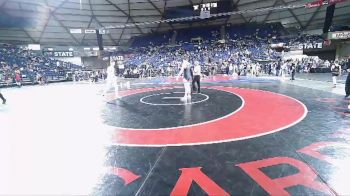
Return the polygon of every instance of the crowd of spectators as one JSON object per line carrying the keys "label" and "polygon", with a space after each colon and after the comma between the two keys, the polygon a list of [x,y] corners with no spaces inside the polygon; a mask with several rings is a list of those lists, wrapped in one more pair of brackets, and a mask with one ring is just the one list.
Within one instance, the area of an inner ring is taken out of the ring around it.
{"label": "crowd of spectators", "polygon": [[[154,34],[147,37],[142,37],[136,38],[131,48],[123,53],[124,59],[122,63],[122,70],[117,67],[117,75],[124,76],[137,75],[142,78],[146,77],[163,76],[173,76],[177,74],[181,65],[184,55],[189,56],[192,64],[197,61],[201,65],[203,74],[212,75],[219,73],[245,75],[250,74],[258,76],[261,72],[271,75],[283,75],[291,70],[295,68],[296,72],[312,72],[313,69],[320,68],[325,68],[329,69],[334,62],[326,61],[312,57],[288,59],[284,58],[283,51],[270,48],[271,44],[282,43],[288,48],[290,46],[308,43],[318,43],[323,41],[321,37],[308,35],[290,36],[283,35],[283,26],[277,23],[264,25],[252,24],[231,27],[227,27],[224,36],[220,27],[216,27],[191,29],[183,29],[176,32],[167,32],[164,34]],[[67,73],[71,73],[73,80],[102,79],[106,77],[103,71],[90,72],[76,71],[80,68],[70,63],[59,61],[42,55],[28,49],[16,47],[11,45],[2,44],[0,47],[0,82],[10,85],[15,83],[20,86],[23,79],[35,83],[43,84],[47,82],[49,77],[63,78],[67,76]],[[176,40],[171,44],[171,40]],[[118,55],[118,53],[109,55]]]}
{"label": "crowd of spectators", "polygon": [[105,80],[107,78],[107,74],[105,70],[74,70],[76,71],[72,72],[72,77],[71,75],[72,80],[76,82],[83,81],[88,81],[95,82],[95,83],[101,80]]}
{"label": "crowd of spectators", "polygon": [[7,44],[0,44],[0,85],[11,85],[15,84],[21,86],[23,81],[34,84],[36,83],[43,84],[47,83],[50,79],[53,80],[65,79],[67,73],[74,69],[79,69],[80,67],[71,63],[61,61],[49,58],[41,54],[28,49]]}
{"label": "crowd of spectators", "polygon": [[204,72],[219,73],[224,72],[230,64],[239,65],[243,70],[243,68],[260,61],[266,61],[274,59],[279,55],[275,51],[269,50],[267,44],[256,40],[255,41],[244,39],[237,39],[224,44],[210,43],[204,43],[200,45],[192,45],[190,49],[189,44],[186,44],[187,49],[184,49],[184,45],[172,46],[159,46],[135,49],[129,54],[124,63],[127,69],[126,70],[134,73],[138,73],[142,76],[167,75],[173,75],[179,67],[182,61],[183,55],[185,54],[189,55],[192,62],[197,61],[201,64]]}
{"label": "crowd of spectators", "polygon": [[[217,26],[209,29],[187,29],[179,30],[176,43],[169,45],[169,41],[161,42],[162,39],[167,41],[171,35],[168,31],[164,36],[158,35],[160,38],[155,42],[151,42],[156,40],[154,34],[148,45],[144,44],[148,39],[143,37],[142,42],[142,46],[137,43],[128,52],[124,53],[125,59],[123,63],[124,69],[122,75],[138,74],[141,77],[166,76],[174,76],[179,69],[184,55],[188,55],[192,64],[197,60],[202,68],[202,72],[208,75],[212,74],[223,73],[227,74],[236,73],[240,75],[248,75],[246,74],[258,75],[263,72],[267,74],[281,76],[293,69],[297,72],[302,73],[307,73],[314,72],[316,68],[321,68],[329,72],[332,64],[336,63],[343,64],[343,62],[325,61],[315,57],[309,57],[305,56],[296,58],[285,58],[283,51],[270,48],[271,44],[282,43],[285,49],[289,49],[293,47],[297,47],[301,44],[308,44],[323,43],[323,37],[315,35],[307,35],[289,36],[283,34],[283,27],[278,24],[256,25],[244,25],[231,27],[227,27],[224,41]],[[191,40],[190,37],[198,38],[194,34],[204,38],[198,42],[199,39]]]}
{"label": "crowd of spectators", "polygon": [[[193,64],[197,60],[202,67],[202,71],[207,74],[226,73],[237,73],[243,75],[250,73],[256,74],[263,70],[269,74],[268,68],[271,67],[271,72],[283,64],[288,61],[282,60],[282,53],[275,50],[271,49],[270,45],[274,43],[284,42],[286,46],[299,43],[318,42],[321,37],[315,36],[303,36],[288,38],[285,36],[281,36],[281,26],[272,23],[271,25],[243,26],[231,28],[227,30],[225,42],[221,40],[219,28],[212,28],[208,31],[201,30],[208,35],[200,34],[204,38],[200,43],[196,42],[194,43],[187,39],[184,42],[184,38],[177,41],[176,44],[170,45],[168,43],[158,44],[151,43],[146,47],[135,47],[130,49],[124,56],[126,57],[123,66],[125,66],[124,75],[137,74],[142,77],[163,76],[175,75],[179,69],[184,54],[188,55]],[[315,66],[321,66],[321,61],[317,61],[311,58],[300,60],[295,60],[294,63],[298,68],[298,72],[306,72]],[[182,37],[186,34],[186,29],[179,32]],[[191,30],[187,30],[189,35],[195,34]],[[202,29],[197,29],[196,33]]]}

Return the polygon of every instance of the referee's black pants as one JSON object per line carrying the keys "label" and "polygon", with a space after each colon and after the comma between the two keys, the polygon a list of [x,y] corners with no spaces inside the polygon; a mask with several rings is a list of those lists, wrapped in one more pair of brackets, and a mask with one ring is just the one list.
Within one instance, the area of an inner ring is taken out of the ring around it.
{"label": "referee's black pants", "polygon": [[346,80],[345,87],[346,96],[350,96],[350,73],[349,73]]}
{"label": "referee's black pants", "polygon": [[195,84],[197,84],[197,92],[200,93],[200,76],[199,75],[195,75],[193,79],[192,85],[193,87],[193,92],[194,90],[195,92],[196,88]]}

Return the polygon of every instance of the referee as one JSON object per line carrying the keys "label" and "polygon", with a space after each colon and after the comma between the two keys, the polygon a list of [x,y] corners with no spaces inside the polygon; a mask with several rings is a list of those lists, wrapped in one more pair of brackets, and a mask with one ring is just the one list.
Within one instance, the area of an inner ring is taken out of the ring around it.
{"label": "referee", "polygon": [[[201,67],[198,61],[195,61],[194,64],[195,64],[193,73],[194,77],[192,83],[193,93],[195,90],[196,88],[197,90],[197,93],[200,93],[200,83],[201,71]],[[196,87],[195,83],[196,85],[197,83],[197,88]]]}
{"label": "referee", "polygon": [[348,74],[345,85],[345,91],[346,93],[345,98],[346,98],[350,96],[350,56],[349,54],[347,65],[346,63],[346,68],[345,68],[348,73]]}

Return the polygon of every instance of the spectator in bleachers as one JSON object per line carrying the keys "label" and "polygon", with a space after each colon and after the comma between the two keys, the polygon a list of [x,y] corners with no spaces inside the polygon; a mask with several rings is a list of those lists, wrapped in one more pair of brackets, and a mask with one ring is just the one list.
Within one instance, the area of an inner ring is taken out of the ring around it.
{"label": "spectator in bleachers", "polygon": [[[23,84],[25,78],[30,83],[35,83],[35,77],[40,71],[44,80],[49,79],[45,76],[48,75],[53,78],[54,77],[64,77],[65,73],[74,69],[79,69],[82,67],[67,62],[63,62],[56,60],[52,59],[41,54],[27,49],[14,46],[7,44],[0,44],[0,71],[2,71],[4,76],[2,80],[4,82],[8,85],[10,85],[14,82]],[[15,73],[17,69],[20,70],[20,74]],[[60,66],[57,66],[58,62]]]}

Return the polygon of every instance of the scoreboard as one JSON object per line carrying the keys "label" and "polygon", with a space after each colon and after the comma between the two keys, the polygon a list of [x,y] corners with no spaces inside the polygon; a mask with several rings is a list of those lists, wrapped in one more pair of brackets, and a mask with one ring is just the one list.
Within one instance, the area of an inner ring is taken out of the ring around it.
{"label": "scoreboard", "polygon": [[198,11],[205,11],[216,10],[217,8],[217,2],[212,2],[214,3],[207,3],[195,5],[193,5],[193,8],[195,12]]}
{"label": "scoreboard", "polygon": [[[203,14],[204,13],[209,14],[214,14],[232,12],[234,9],[234,4],[232,0],[223,0],[219,1],[216,1],[199,4],[197,4],[186,6],[182,6],[166,8],[165,13],[165,18],[168,19],[173,19],[185,17],[198,16],[202,16]],[[194,21],[183,21],[180,23],[185,23],[192,22]]]}

